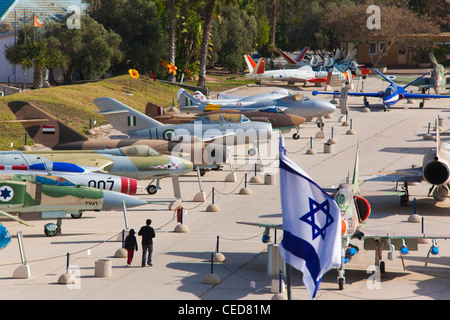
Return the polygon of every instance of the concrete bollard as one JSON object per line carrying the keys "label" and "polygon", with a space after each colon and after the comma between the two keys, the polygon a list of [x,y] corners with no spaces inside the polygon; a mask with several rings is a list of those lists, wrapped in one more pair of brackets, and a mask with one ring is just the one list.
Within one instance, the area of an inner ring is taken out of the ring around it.
{"label": "concrete bollard", "polygon": [[189,231],[189,227],[187,225],[183,224],[179,224],[175,227],[174,232],[181,233],[188,233]]}
{"label": "concrete bollard", "polygon": [[276,179],[275,174],[271,173],[267,173],[266,175],[265,173],[264,184],[267,185],[275,185],[276,183]]}
{"label": "concrete bollard", "polygon": [[249,182],[252,183],[262,183],[262,178],[258,176],[254,175],[256,176],[253,176],[251,177]]}
{"label": "concrete bollard", "polygon": [[239,192],[239,194],[244,195],[252,195],[252,191],[248,188],[241,188]]}
{"label": "concrete bollard", "polygon": [[214,204],[210,204],[210,206],[209,204],[206,210],[208,212],[218,212],[220,211],[220,207],[218,205]]}
{"label": "concrete bollard", "polygon": [[325,143],[324,146],[324,153],[334,153],[334,146],[333,144]]}
{"label": "concrete bollard", "polygon": [[65,273],[58,278],[58,284],[75,284],[76,282],[76,278],[73,274]]}
{"label": "concrete bollard", "polygon": [[112,265],[111,260],[107,259],[100,259],[95,262],[95,277],[111,277],[112,273]]}
{"label": "concrete bollard", "polygon": [[315,139],[324,139],[325,137],[325,133],[323,131],[319,131],[315,136]]}
{"label": "concrete bollard", "polygon": [[12,276],[12,278],[17,279],[27,279],[31,277],[30,268],[28,264],[23,264],[25,265],[21,265],[17,268],[15,270]]}
{"label": "concrete bollard", "polygon": [[116,251],[114,255],[115,258],[127,258],[127,250],[125,248],[121,248],[117,250]]}
{"label": "concrete bollard", "polygon": [[221,281],[218,275],[211,273],[209,274],[207,274],[202,281],[203,284],[217,284],[221,283]]}
{"label": "concrete bollard", "polygon": [[236,182],[236,175],[233,171],[233,173],[229,173],[225,178],[225,182]]}
{"label": "concrete bollard", "polygon": [[200,192],[194,195],[193,201],[196,202],[204,202],[206,200],[206,196],[204,191],[203,191],[201,192]]}

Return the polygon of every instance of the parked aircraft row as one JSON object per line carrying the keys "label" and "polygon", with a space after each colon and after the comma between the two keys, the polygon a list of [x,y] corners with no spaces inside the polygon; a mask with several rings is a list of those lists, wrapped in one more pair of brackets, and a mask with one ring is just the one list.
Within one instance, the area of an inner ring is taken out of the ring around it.
{"label": "parked aircraft row", "polygon": [[[122,204],[124,200],[132,206],[146,203],[131,196],[136,194],[138,180],[154,179],[146,188],[148,193],[153,194],[158,190],[160,178],[178,176],[190,172],[196,168],[205,168],[217,166],[227,161],[227,146],[217,142],[222,139],[233,144],[240,143],[256,143],[270,139],[273,128],[282,129],[298,128],[306,119],[295,114],[300,108],[310,118],[327,114],[335,110],[334,106],[326,102],[308,102],[308,98],[298,99],[286,92],[280,92],[278,96],[286,99],[284,107],[278,107],[275,98],[271,103],[263,105],[264,97],[254,97],[253,108],[236,110],[207,111],[196,115],[186,115],[177,119],[173,116],[154,116],[155,110],[149,110],[153,118],[109,97],[95,99],[94,103],[114,128],[129,136],[132,139],[108,139],[94,140],[83,135],[69,127],[41,109],[25,101],[14,101],[7,104],[18,120],[8,121],[21,123],[33,141],[52,149],[52,151],[8,151],[0,152],[0,174],[11,179],[12,183],[18,179],[25,179],[29,184],[50,185],[57,189],[61,188],[62,194],[70,193],[71,189],[67,188],[82,185],[87,190],[102,189],[107,199],[104,209],[113,208],[117,209],[117,203],[107,200],[113,197]],[[59,204],[40,212],[42,218],[52,215],[59,220],[55,228],[60,232],[61,228],[61,218],[68,213],[77,218],[86,210],[98,210],[102,207],[86,207],[80,206],[78,210],[71,208],[69,200],[66,211]],[[11,213],[26,213],[25,209],[11,209],[3,214],[12,217]],[[207,99],[197,95],[201,100],[189,96],[191,106]],[[40,207],[34,207],[29,209],[39,213]],[[284,111],[293,109],[293,114],[285,114]],[[109,196],[118,192],[121,196]],[[24,220],[15,217],[20,222],[24,224]],[[151,184],[157,179],[157,185]],[[242,106],[242,101],[236,105]],[[259,101],[259,108],[255,107]]]}
{"label": "parked aircraft row", "polygon": [[286,61],[289,67],[299,67],[307,65],[311,66],[313,70],[320,71],[327,71],[333,68],[341,72],[351,72],[355,76],[361,76],[365,78],[370,74],[370,70],[359,64],[348,56],[344,59],[342,55],[338,56],[339,52],[338,50],[334,58],[332,58],[328,53],[316,55],[312,55],[312,56],[309,60],[306,58],[309,47],[305,47],[295,58],[291,58],[290,56],[280,49],[277,50]]}

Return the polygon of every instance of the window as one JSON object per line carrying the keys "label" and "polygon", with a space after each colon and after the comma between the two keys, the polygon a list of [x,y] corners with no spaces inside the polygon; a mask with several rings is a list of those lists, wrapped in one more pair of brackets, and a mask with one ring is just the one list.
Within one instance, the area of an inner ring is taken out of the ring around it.
{"label": "window", "polygon": [[376,55],[377,53],[377,43],[375,42],[370,42],[369,45],[369,54],[372,55]]}
{"label": "window", "polygon": [[[382,50],[386,50],[386,46],[386,42],[379,42],[379,51],[382,52],[384,51]],[[387,55],[387,51],[386,51],[382,54],[384,55]]]}

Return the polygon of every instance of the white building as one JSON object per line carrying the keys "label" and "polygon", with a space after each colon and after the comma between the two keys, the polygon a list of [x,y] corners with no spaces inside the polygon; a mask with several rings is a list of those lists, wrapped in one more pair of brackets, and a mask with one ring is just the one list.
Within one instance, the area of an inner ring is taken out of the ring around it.
{"label": "white building", "polygon": [[[16,23],[18,28],[24,25],[24,16],[27,24],[31,23],[34,15],[43,23],[45,28],[45,23],[51,21],[57,21],[69,14],[75,11],[82,14],[86,12],[88,5],[81,0],[0,0],[0,26],[7,27],[11,30],[13,30]],[[0,83],[9,83],[17,87],[21,87],[24,81],[24,73],[22,67],[19,65],[16,66],[9,63],[4,54],[5,46],[10,46],[14,44],[15,38],[15,32],[9,31],[4,33],[0,33]],[[27,69],[25,75],[26,83],[30,84],[33,83],[33,69]]]}

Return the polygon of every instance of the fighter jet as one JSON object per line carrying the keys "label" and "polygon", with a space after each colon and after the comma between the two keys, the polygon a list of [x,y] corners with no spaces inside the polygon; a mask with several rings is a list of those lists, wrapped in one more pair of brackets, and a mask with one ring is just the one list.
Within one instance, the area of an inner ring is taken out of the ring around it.
{"label": "fighter jet", "polygon": [[[436,239],[449,239],[450,235],[409,234],[407,233],[367,229],[364,224],[367,222],[371,212],[371,208],[369,203],[364,197],[360,196],[358,179],[359,157],[359,145],[356,152],[355,163],[352,182],[348,183],[340,184],[333,197],[340,209],[342,222],[342,240],[341,265],[338,270],[338,282],[339,290],[343,290],[345,282],[345,270],[344,265],[350,261],[359,251],[358,246],[350,243],[353,239],[364,240],[364,250],[375,250],[375,264],[379,269],[383,276],[385,272],[385,263],[382,259],[382,250],[389,250],[388,259],[392,260],[392,255],[395,249],[399,249],[401,258],[410,251],[418,251],[418,239],[432,239],[432,245],[429,252],[434,255],[438,254],[439,250],[436,244]],[[236,223],[262,227],[266,229],[262,239],[264,243],[270,242],[270,229],[283,229],[283,224],[243,222]],[[289,166],[290,170],[294,170],[291,165],[286,163],[285,166]],[[317,186],[322,192],[327,193],[325,190]],[[298,190],[299,195],[302,190]]]}
{"label": "fighter jet", "polygon": [[159,188],[159,180],[162,178],[181,175],[193,171],[193,164],[186,160],[176,157],[163,155],[148,146],[140,145],[124,147],[114,149],[96,150],[66,151],[62,150],[56,151],[6,151],[0,152],[0,165],[29,165],[43,163],[51,167],[53,162],[68,162],[76,164],[88,170],[95,172],[106,172],[110,174],[117,175],[140,180],[145,180],[150,179],[157,180],[157,185],[152,185],[153,181],[146,187],[148,194],[154,194]]}
{"label": "fighter jet", "polygon": [[271,81],[279,81],[286,82],[289,84],[294,84],[297,82],[307,83],[305,82],[316,83],[326,83],[329,72],[331,72],[333,77],[337,78],[340,82],[344,83],[348,78],[348,74],[345,74],[337,70],[314,71],[310,65],[304,65],[298,68],[290,69],[271,70],[267,71],[265,69],[265,58],[260,58],[253,68],[253,64],[248,62],[252,59],[250,56],[245,56],[250,73],[244,75],[248,78],[260,81],[266,80]]}
{"label": "fighter jet", "polygon": [[[450,89],[450,77],[446,77],[447,73],[444,66],[438,63],[434,55],[430,51],[429,57],[433,65],[433,69],[431,72],[430,77],[425,77],[420,79],[412,84],[414,86],[420,88],[423,94],[428,89],[434,89],[436,94],[440,94],[442,90]],[[387,76],[391,80],[395,80],[396,83],[403,84],[407,84],[413,81],[415,78],[404,76]]]}
{"label": "fighter jet", "polygon": [[[82,211],[122,210],[124,205],[129,208],[146,204],[147,202],[132,196],[112,191],[80,186],[71,186],[44,184],[28,181],[10,180],[0,180],[0,215],[7,217],[26,225],[30,225],[22,219],[33,219],[58,218],[57,229],[55,233],[45,230],[47,235],[53,235],[60,232],[62,218],[69,214],[75,217],[80,217]],[[20,214],[16,217],[14,214]]]}
{"label": "fighter jet", "polygon": [[241,111],[260,110],[272,111],[280,110],[287,114],[303,117],[308,121],[316,117],[321,119],[325,115],[333,113],[336,109],[334,105],[326,101],[318,99],[311,99],[302,94],[290,94],[288,90],[282,89],[276,90],[270,93],[264,94],[259,94],[246,97],[234,96],[221,96],[225,99],[208,100],[202,94],[197,92],[195,96],[193,96],[183,89],[179,89],[177,95],[178,102],[181,110],[215,111],[222,110],[233,109]]}
{"label": "fighter jet", "polygon": [[[441,95],[419,94],[407,93],[406,88],[412,85],[421,79],[429,73],[429,72],[417,78],[413,81],[403,87],[398,85],[379,71],[374,69],[380,76],[391,84],[386,88],[384,92],[361,93],[357,92],[348,92],[347,95],[350,96],[375,97],[381,98],[383,100],[384,110],[385,111],[393,105],[403,99],[422,99],[431,98],[435,99],[444,98],[450,98],[450,95]],[[315,90],[312,93],[314,96],[318,94],[332,94],[339,95],[342,93],[336,92],[332,93],[326,92],[319,92]],[[421,103],[421,107],[423,107],[423,103]]]}
{"label": "fighter jet", "polygon": [[174,113],[165,113],[161,112],[162,108],[152,103],[148,103],[145,110],[145,114],[165,124],[177,124],[193,122],[198,119],[198,117],[214,114],[222,113],[233,114],[242,114],[252,121],[269,122],[272,124],[272,128],[284,131],[294,128],[298,131],[293,137],[299,137],[299,126],[307,120],[303,117],[284,113],[281,109],[276,107],[269,109],[270,108],[259,110],[236,110],[230,109],[214,111],[207,111],[194,115],[182,115]]}
{"label": "fighter jet", "polygon": [[[387,181],[399,183],[403,183],[403,193],[400,197],[400,202],[401,206],[406,206],[409,200],[409,194],[408,185],[412,183],[419,183],[424,181],[432,185],[427,196],[433,195],[433,199],[438,202],[444,201],[448,198],[450,189],[450,143],[447,141],[441,141],[439,126],[436,125],[437,130],[436,137],[436,147],[431,150],[424,155],[422,167],[418,166],[414,166],[410,168],[379,173],[362,177],[360,178],[365,181]],[[436,124],[439,123],[437,118]]]}
{"label": "fighter jet", "polygon": [[92,172],[72,163],[64,162],[53,162],[48,165],[44,163],[38,163],[30,165],[18,165],[0,166],[0,175],[10,175],[22,177],[25,176],[35,177],[35,182],[46,184],[49,181],[58,181],[57,185],[80,185],[123,193],[133,195],[137,193],[137,181],[136,179],[103,173]]}
{"label": "fighter jet", "polygon": [[93,139],[89,138],[61,122],[40,108],[26,101],[12,101],[7,104],[18,120],[6,121],[3,122],[20,122],[24,128],[35,143],[39,143],[53,150],[99,150],[117,148],[138,145],[144,145],[152,148],[164,155],[170,155],[183,158],[194,163],[196,167],[204,168],[217,166],[226,162],[227,151],[225,147],[221,148],[216,145],[209,145],[199,140],[189,141],[185,139],[181,145],[179,141],[172,141],[151,139]]}
{"label": "fighter jet", "polygon": [[192,122],[183,124],[166,125],[110,97],[102,97],[94,100],[94,103],[112,126],[123,133],[133,138],[151,139],[154,138],[170,140],[182,140],[186,137],[196,136],[203,141],[213,141],[217,142],[225,140],[225,145],[232,144],[258,143],[260,141],[268,141],[271,137],[272,127],[270,123],[250,121],[248,118],[241,114],[216,114],[203,116]]}

